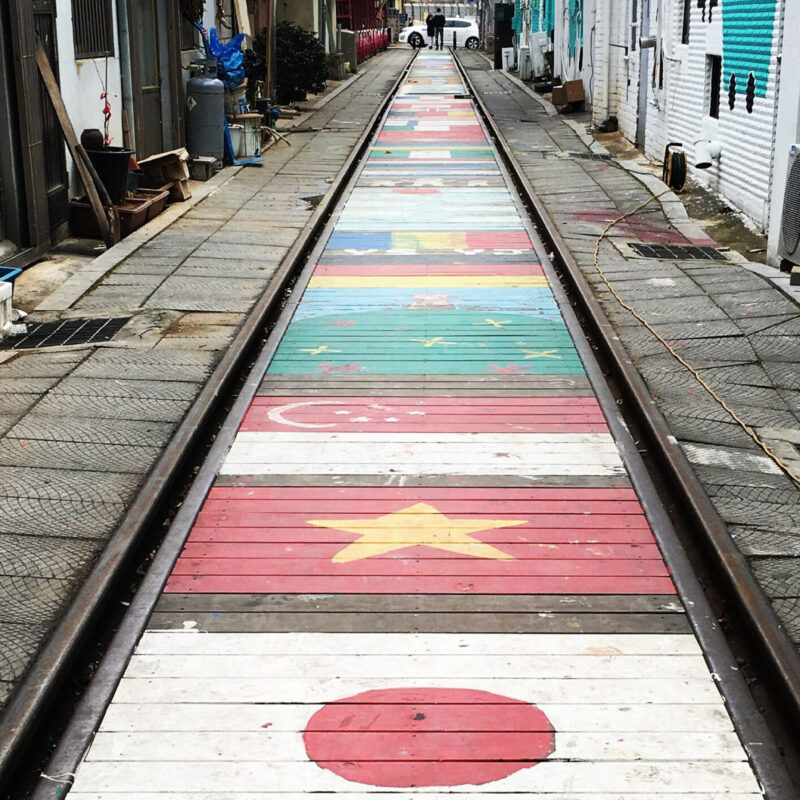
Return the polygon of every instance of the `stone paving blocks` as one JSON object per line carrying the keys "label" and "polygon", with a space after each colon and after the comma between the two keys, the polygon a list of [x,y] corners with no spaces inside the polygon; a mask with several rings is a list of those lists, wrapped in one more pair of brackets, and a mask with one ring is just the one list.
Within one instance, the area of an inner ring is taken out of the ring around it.
{"label": "stone paving blocks", "polygon": [[81,574],[90,566],[102,546],[90,539],[67,539],[40,535],[26,536],[13,533],[1,533],[0,538],[0,575],[69,580],[76,574]]}
{"label": "stone paving blocks", "polygon": [[[15,430],[0,440],[0,580],[0,629],[0,708],[23,676],[50,629],[67,608],[80,578],[85,575],[124,515],[144,479],[243,322],[247,310],[266,287],[276,267],[314,211],[316,199],[325,193],[380,99],[379,95],[358,97],[348,87],[322,114],[309,117],[309,126],[319,129],[346,107],[345,133],[316,131],[292,136],[293,148],[280,143],[266,151],[263,168],[231,169],[230,178],[152,239],[129,251],[128,257],[115,265],[112,253],[87,266],[41,303],[49,319],[131,315],[131,319],[113,340],[99,346],[0,354],[1,427]],[[372,60],[358,83],[380,88],[402,69],[410,54],[398,50]],[[318,167],[318,175],[305,176],[290,164],[294,158]],[[34,311],[30,321],[42,320],[42,311]]]}

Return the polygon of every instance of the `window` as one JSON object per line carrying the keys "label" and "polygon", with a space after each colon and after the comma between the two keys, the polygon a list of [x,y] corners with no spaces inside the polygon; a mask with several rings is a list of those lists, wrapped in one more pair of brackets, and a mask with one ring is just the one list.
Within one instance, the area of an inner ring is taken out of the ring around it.
{"label": "window", "polygon": [[691,0],[684,0],[681,41],[682,44],[688,44],[689,42],[691,15]]}
{"label": "window", "polygon": [[708,114],[713,118],[719,118],[720,96],[721,79],[722,57],[718,55],[707,55],[707,77],[709,89],[709,107]]}
{"label": "window", "polygon": [[199,33],[191,21],[185,17],[181,15],[180,24],[180,50],[190,50],[197,49],[200,45]]}
{"label": "window", "polygon": [[111,0],[72,0],[72,10],[75,54],[76,59],[94,58],[114,55],[114,30]]}

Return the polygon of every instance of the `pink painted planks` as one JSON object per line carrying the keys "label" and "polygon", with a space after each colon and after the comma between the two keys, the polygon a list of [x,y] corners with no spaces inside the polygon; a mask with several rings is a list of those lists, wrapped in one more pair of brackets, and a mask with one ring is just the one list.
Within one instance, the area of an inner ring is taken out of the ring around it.
{"label": "pink painted planks", "polygon": [[377,265],[367,264],[363,265],[349,264],[319,264],[314,271],[314,276],[378,276],[382,275],[399,276],[424,276],[433,275],[437,276],[468,275],[487,276],[510,275],[545,275],[541,265],[533,263],[496,265],[486,264],[470,264],[434,265],[412,264],[401,265],[391,264]]}
{"label": "pink painted planks", "polygon": [[[561,593],[670,594],[675,591],[640,507],[631,489],[507,489],[360,487],[214,487],[167,585],[167,592],[244,593],[495,593],[510,594]],[[612,542],[595,543],[595,530],[618,530]],[[541,534],[541,530],[568,530],[568,540]]]}
{"label": "pink painted planks", "polygon": [[369,397],[322,397],[288,396],[284,397],[256,397],[246,415],[239,430],[249,432],[269,432],[295,429],[352,432],[402,432],[477,433],[481,432],[512,433],[580,432],[593,433],[607,433],[608,429],[598,402],[592,397],[525,398]]}

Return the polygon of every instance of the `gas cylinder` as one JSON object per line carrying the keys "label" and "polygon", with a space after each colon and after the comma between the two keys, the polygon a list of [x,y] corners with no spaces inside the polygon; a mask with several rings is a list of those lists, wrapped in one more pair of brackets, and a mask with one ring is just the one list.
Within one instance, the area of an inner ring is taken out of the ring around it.
{"label": "gas cylinder", "polygon": [[187,85],[186,94],[186,108],[187,148],[192,156],[210,156],[222,162],[224,151],[224,87],[222,81],[216,77],[217,71],[216,61],[209,60],[201,63],[202,72],[194,72]]}

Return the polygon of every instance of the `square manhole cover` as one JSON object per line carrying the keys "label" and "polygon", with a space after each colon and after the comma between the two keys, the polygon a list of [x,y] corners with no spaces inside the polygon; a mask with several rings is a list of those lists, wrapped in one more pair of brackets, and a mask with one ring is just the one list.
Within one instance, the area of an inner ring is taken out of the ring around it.
{"label": "square manhole cover", "polygon": [[112,339],[130,319],[130,317],[118,318],[70,319],[49,323],[30,324],[27,333],[21,335],[4,337],[0,342],[0,349],[7,350],[38,349],[48,347],[106,342]]}
{"label": "square manhole cover", "polygon": [[726,256],[716,248],[707,246],[654,244],[639,242],[628,242],[629,247],[635,251],[641,257],[653,259],[727,261]]}

